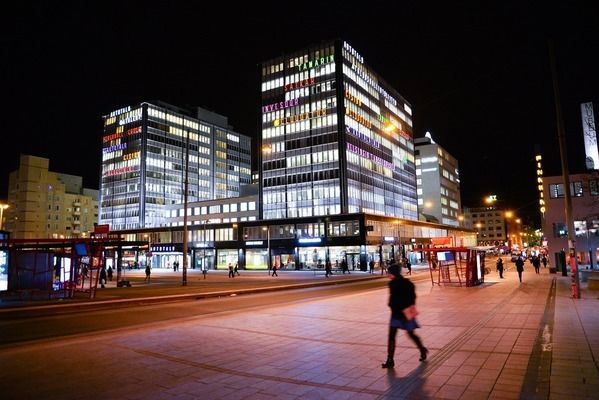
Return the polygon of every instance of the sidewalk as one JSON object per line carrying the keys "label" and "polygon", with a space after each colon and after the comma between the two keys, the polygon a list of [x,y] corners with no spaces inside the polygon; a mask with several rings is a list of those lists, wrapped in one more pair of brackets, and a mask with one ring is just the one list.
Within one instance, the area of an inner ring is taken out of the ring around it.
{"label": "sidewalk", "polygon": [[570,279],[541,269],[540,275],[525,267],[523,283],[519,283],[515,271],[509,269],[501,280],[493,273],[487,276],[485,284],[477,287],[431,287],[430,278],[416,283],[420,313],[418,333],[430,351],[428,362],[418,363],[418,352],[402,331],[398,335],[395,369],[389,371],[379,368],[386,355],[386,337],[389,314],[386,288],[297,304],[283,304],[254,309],[251,313],[222,313],[158,325],[11,348],[0,351],[0,391],[11,399],[253,399],[599,399],[599,373],[596,360],[599,355],[599,294],[582,288],[582,299],[570,299]]}

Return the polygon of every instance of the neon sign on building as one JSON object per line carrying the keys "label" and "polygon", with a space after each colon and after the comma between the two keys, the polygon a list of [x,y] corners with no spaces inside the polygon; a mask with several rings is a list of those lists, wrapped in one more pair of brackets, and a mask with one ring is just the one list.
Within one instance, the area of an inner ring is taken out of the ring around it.
{"label": "neon sign on building", "polygon": [[303,71],[327,64],[334,62],[334,56],[332,55],[328,55],[330,56],[317,58],[298,65],[299,72]]}
{"label": "neon sign on building", "polygon": [[295,99],[288,100],[271,104],[262,107],[262,112],[264,113],[281,110],[289,107],[296,106],[299,104],[299,98],[295,98]]}
{"label": "neon sign on building", "polygon": [[285,92],[296,89],[312,85],[315,83],[315,78],[307,78],[309,79],[304,79],[297,82],[290,83],[285,85],[284,88]]}
{"label": "neon sign on building", "polygon": [[352,144],[347,143],[347,149],[352,152],[370,160],[377,164],[385,167],[390,169],[394,169],[394,164],[379,157],[371,153]]}
{"label": "neon sign on building", "polygon": [[275,127],[301,121],[303,120],[326,116],[326,109],[320,109],[318,110],[312,111],[298,114],[287,117],[281,119],[277,119],[272,122]]}

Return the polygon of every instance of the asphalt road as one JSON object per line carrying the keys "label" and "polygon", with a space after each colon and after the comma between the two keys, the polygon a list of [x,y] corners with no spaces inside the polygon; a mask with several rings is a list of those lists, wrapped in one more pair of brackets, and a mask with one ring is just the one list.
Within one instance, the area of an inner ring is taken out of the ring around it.
{"label": "asphalt road", "polygon": [[[41,312],[4,315],[0,323],[0,348],[35,341],[49,340],[64,337],[127,329],[153,324],[161,324],[210,314],[251,312],[252,309],[268,306],[298,304],[309,301],[346,295],[352,293],[384,289],[387,281],[383,279],[300,289],[289,289],[264,293],[232,295],[191,300],[168,301],[159,303],[136,304],[125,307],[105,305],[95,309],[66,309],[58,307]],[[427,278],[423,276],[416,279]]]}

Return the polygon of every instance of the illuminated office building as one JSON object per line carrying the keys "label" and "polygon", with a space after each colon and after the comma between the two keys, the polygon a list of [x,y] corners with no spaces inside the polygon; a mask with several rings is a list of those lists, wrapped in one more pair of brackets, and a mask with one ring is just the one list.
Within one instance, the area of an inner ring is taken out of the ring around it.
{"label": "illuminated office building", "polygon": [[276,219],[360,213],[413,220],[418,220],[411,107],[404,98],[391,87],[365,63],[364,58],[347,43],[337,40],[319,44],[269,60],[261,65],[261,110],[260,115],[262,160],[261,167],[261,202],[263,219]]}
{"label": "illuminated office building", "polygon": [[239,196],[240,185],[249,184],[251,179],[251,139],[232,130],[226,117],[200,108],[194,116],[191,111],[160,102],[144,103],[125,107],[114,111],[104,117],[104,132],[102,150],[102,164],[100,190],[100,224],[109,224],[111,230],[137,229],[164,226],[167,213],[165,206],[184,203],[185,181],[187,176],[187,202],[193,202]]}
{"label": "illuminated office building", "polygon": [[421,215],[428,221],[449,225],[458,226],[461,213],[460,180],[457,159],[434,141],[428,131],[424,138],[415,138],[415,148],[418,204]]}

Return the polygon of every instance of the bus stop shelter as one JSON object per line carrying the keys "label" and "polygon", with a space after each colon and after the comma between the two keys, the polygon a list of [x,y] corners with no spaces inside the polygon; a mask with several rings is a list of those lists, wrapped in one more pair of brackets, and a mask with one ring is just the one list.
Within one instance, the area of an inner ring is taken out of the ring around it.
{"label": "bus stop shelter", "polygon": [[427,255],[432,286],[437,285],[475,286],[484,283],[485,267],[485,249],[478,247],[443,247],[439,248],[430,248],[421,250]]}

